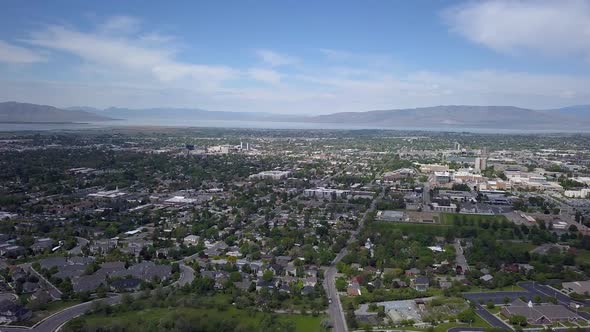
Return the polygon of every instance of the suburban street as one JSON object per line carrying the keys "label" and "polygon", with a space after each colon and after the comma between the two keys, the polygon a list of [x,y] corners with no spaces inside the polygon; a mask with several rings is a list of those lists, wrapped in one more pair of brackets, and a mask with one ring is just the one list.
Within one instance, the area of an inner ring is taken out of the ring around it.
{"label": "suburban street", "polygon": [[325,271],[323,285],[326,291],[327,296],[331,299],[333,303],[329,304],[328,312],[333,324],[333,331],[338,332],[344,332],[348,331],[344,312],[335,284],[335,277],[337,273],[336,265],[347,253],[347,245],[354,241],[360,230],[364,225],[368,217],[375,209],[377,201],[383,198],[384,194],[382,191],[378,196],[378,197],[373,200],[371,205],[360,221],[356,230],[352,232],[346,246],[339,252],[332,262],[331,266]]}
{"label": "suburban street", "polygon": [[461,245],[460,239],[456,239],[454,243],[456,259],[456,264],[462,268],[464,274],[465,273],[469,270],[469,267],[466,259],[464,255],[464,251]]}

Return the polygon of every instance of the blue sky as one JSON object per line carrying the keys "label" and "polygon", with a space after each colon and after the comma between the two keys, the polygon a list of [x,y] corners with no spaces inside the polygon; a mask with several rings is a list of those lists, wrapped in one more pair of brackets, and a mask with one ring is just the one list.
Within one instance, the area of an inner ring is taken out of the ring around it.
{"label": "blue sky", "polygon": [[590,103],[590,2],[585,0],[483,1],[178,1],[171,2],[121,1],[9,1],[3,1],[0,13],[0,99],[49,104],[62,107],[78,105],[98,107],[189,107],[229,111],[255,111],[308,114],[431,106],[444,104],[507,105],[536,108],[547,108]]}

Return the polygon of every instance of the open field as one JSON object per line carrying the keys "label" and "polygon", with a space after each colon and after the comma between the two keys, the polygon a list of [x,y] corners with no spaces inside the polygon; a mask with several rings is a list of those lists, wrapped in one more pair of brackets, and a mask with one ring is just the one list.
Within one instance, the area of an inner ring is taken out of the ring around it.
{"label": "open field", "polygon": [[307,332],[323,331],[320,325],[322,317],[318,317],[299,315],[277,314],[269,314],[229,308],[225,310],[195,308],[152,308],[142,310],[109,314],[92,314],[75,320],[68,324],[66,331],[71,331],[83,321],[85,326],[91,328],[105,326],[117,326],[127,330],[146,330],[158,324],[163,324],[167,326],[168,322],[174,326],[181,324],[193,325],[194,322],[210,321],[220,331],[225,331],[224,327],[240,322],[236,328],[241,327],[246,329],[253,328],[257,330],[261,328],[266,320],[275,320],[283,324],[295,326],[295,331]]}

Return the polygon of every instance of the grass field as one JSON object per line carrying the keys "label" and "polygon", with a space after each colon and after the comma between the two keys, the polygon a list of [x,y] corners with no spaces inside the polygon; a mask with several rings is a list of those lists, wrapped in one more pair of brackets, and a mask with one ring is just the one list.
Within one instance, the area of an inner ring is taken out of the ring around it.
{"label": "grass field", "polygon": [[461,222],[470,222],[479,223],[484,221],[491,222],[499,222],[507,220],[503,215],[481,215],[469,214],[447,213],[441,213],[441,224],[446,225],[452,225]]}
{"label": "grass field", "polygon": [[[176,321],[179,316],[189,321],[209,320],[214,321],[221,321],[231,319],[237,320],[242,324],[250,326],[259,326],[264,318],[266,314],[258,312],[250,312],[231,307],[226,310],[209,309],[199,308],[178,307],[176,308],[151,308],[138,311],[131,311],[109,315],[99,314],[93,314],[85,316],[82,318],[86,326],[92,327],[111,326],[127,327],[131,330],[140,330],[158,323],[162,321]],[[317,317],[301,315],[277,314],[276,319],[282,322],[291,321],[295,326],[295,330],[301,332],[307,331],[314,332],[319,332],[324,330],[319,326],[323,317]]]}
{"label": "grass field", "polygon": [[444,236],[446,233],[448,228],[463,223],[469,223],[478,224],[482,222],[497,222],[508,221],[503,215],[479,215],[469,214],[447,213],[441,213],[439,223],[409,223],[387,222],[374,222],[369,226],[376,232],[397,229],[401,230],[404,234],[419,233],[427,234],[437,236]]}

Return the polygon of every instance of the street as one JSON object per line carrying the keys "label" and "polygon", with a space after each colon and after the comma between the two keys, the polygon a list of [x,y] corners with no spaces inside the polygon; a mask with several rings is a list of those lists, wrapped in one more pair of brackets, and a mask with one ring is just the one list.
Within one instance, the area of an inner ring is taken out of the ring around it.
{"label": "street", "polygon": [[347,245],[354,241],[359,232],[364,225],[368,217],[375,209],[377,201],[383,198],[384,194],[382,191],[373,201],[369,208],[365,213],[356,230],[352,232],[346,246],[339,252],[332,262],[331,266],[325,272],[323,285],[326,291],[327,296],[332,299],[332,303],[329,304],[328,312],[333,324],[333,331],[338,332],[344,332],[348,331],[344,312],[335,284],[335,277],[337,273],[336,265],[347,253]]}

